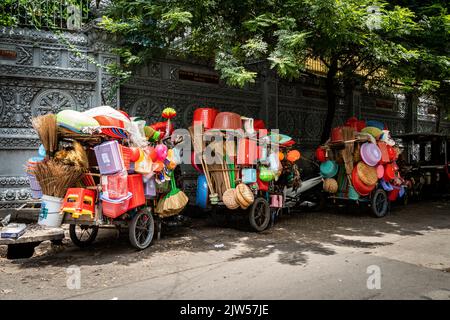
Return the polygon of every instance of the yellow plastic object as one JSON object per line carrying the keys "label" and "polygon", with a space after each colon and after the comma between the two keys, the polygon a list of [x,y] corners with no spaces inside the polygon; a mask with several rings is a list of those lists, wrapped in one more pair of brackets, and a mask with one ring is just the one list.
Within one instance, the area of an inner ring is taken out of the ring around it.
{"label": "yellow plastic object", "polygon": [[[74,219],[78,219],[81,215],[89,215],[93,220],[94,216],[94,212],[91,210],[84,208],[77,208],[69,207],[65,207],[60,211],[66,212],[71,214]],[[91,206],[94,202],[94,199],[90,196],[84,196],[83,199],[83,204]],[[77,202],[79,196],[75,194],[70,194],[67,198],[69,202]]]}

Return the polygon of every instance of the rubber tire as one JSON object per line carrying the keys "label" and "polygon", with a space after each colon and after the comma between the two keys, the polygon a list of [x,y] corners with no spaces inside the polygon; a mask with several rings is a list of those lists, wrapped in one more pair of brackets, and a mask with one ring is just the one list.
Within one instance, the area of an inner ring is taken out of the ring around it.
{"label": "rubber tire", "polygon": [[87,228],[92,229],[92,232],[88,239],[84,241],[82,241],[77,237],[76,230],[77,225],[73,224],[72,223],[69,227],[69,231],[70,237],[73,243],[80,248],[86,248],[90,246],[95,240],[97,236],[99,227],[97,226],[90,226]]}
{"label": "rubber tire", "polygon": [[[254,231],[259,232],[261,232],[268,228],[271,218],[270,207],[268,201],[263,198],[256,198],[254,202],[251,206],[249,210],[249,222]],[[262,224],[259,226],[255,220],[255,213],[256,209],[260,204],[261,202],[264,207],[264,220]]]}
{"label": "rubber tire", "polygon": [[[386,216],[389,212],[389,202],[387,194],[383,189],[376,189],[371,198],[371,210],[374,215],[378,218],[380,218]],[[383,210],[379,211],[376,205],[376,204],[378,197],[384,197],[384,199]]]}
{"label": "rubber tire", "polygon": [[[155,224],[153,216],[149,210],[144,209],[137,212],[138,213],[134,216],[129,225],[129,240],[132,246],[137,249],[139,250],[143,250],[147,248],[151,245],[155,232]],[[149,234],[148,234],[146,239],[142,244],[137,242],[139,241],[136,238],[136,231],[137,223],[139,220],[143,215],[147,215],[150,220],[149,227],[148,232],[149,230]]]}

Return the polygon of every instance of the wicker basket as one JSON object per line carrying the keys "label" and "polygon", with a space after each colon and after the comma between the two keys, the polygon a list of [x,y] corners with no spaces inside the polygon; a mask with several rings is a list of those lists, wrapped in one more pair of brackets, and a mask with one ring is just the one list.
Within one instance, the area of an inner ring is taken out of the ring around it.
{"label": "wicker basket", "polygon": [[361,161],[357,163],[358,176],[362,182],[368,186],[372,186],[376,184],[378,180],[376,168],[374,167],[369,166],[363,162]]}

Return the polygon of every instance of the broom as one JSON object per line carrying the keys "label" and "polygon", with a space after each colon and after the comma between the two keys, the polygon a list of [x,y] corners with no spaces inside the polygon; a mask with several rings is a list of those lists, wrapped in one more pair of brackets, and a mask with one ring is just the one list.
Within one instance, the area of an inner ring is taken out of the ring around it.
{"label": "broom", "polygon": [[52,160],[40,162],[36,165],[35,171],[35,175],[41,187],[43,194],[59,198],[63,198],[65,196],[67,189],[76,184],[81,178],[85,170],[83,167],[69,166],[65,165]]}
{"label": "broom", "polygon": [[36,117],[32,119],[32,124],[33,128],[37,131],[39,137],[48,155],[52,155],[57,150],[58,138],[58,130],[56,120],[56,116],[53,114],[47,114]]}
{"label": "broom", "polygon": [[351,127],[344,126],[342,129],[343,133],[343,137],[345,142],[345,148],[341,151],[343,160],[344,160],[345,168],[347,175],[351,175],[353,168],[353,158],[355,133],[353,128]]}

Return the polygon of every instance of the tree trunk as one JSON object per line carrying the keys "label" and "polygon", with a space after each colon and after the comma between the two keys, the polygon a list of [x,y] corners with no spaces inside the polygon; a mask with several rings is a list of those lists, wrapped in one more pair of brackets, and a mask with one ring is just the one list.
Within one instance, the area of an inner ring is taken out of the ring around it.
{"label": "tree trunk", "polygon": [[337,66],[337,59],[331,59],[330,66],[327,73],[326,82],[327,104],[327,112],[325,121],[323,127],[320,143],[323,144],[329,139],[334,118],[336,109],[336,90],[335,86],[336,82]]}
{"label": "tree trunk", "polygon": [[349,118],[354,116],[358,117],[354,104],[354,99],[353,94],[354,96],[354,90],[356,86],[356,83],[354,79],[350,78],[352,76],[344,78],[344,84],[343,82],[344,88],[344,97],[345,109]]}

